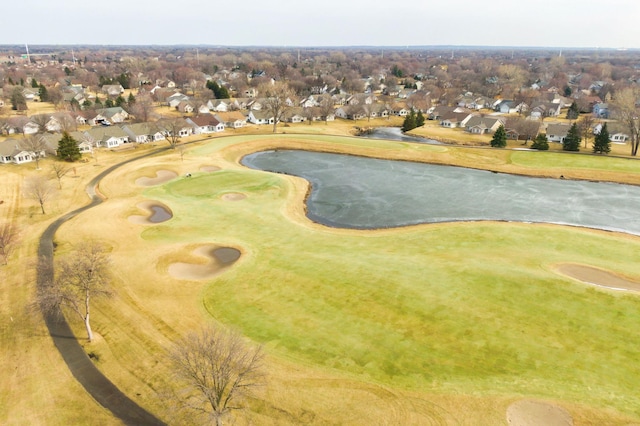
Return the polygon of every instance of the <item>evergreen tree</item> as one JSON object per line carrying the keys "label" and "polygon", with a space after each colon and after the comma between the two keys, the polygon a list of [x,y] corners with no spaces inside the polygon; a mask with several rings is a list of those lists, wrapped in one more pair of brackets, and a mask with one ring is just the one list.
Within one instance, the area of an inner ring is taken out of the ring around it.
{"label": "evergreen tree", "polygon": [[96,97],[95,101],[94,102],[94,106],[95,104],[96,108],[101,108],[103,106],[102,102],[99,97]]}
{"label": "evergreen tree", "polygon": [[135,104],[136,100],[132,92],[131,91],[128,97],[127,104],[130,106]]}
{"label": "evergreen tree", "polygon": [[412,130],[416,128],[416,115],[413,109],[412,109],[409,114],[405,117],[402,127],[402,131],[405,132]]}
{"label": "evergreen tree", "polygon": [[494,134],[492,138],[490,143],[491,147],[502,148],[506,147],[507,143],[507,138],[505,129],[503,125],[500,125],[499,127]]}
{"label": "evergreen tree", "polygon": [[541,150],[548,150],[549,148],[548,140],[546,136],[546,135],[541,133],[537,135],[537,136],[534,140],[531,146],[532,149]]}
{"label": "evergreen tree", "polygon": [[117,82],[125,89],[130,89],[130,76],[125,73],[121,73],[116,79]]}
{"label": "evergreen tree", "polygon": [[578,128],[576,123],[573,123],[568,132],[562,143],[563,145],[563,150],[568,151],[579,151],[581,139],[580,132]]}
{"label": "evergreen tree", "polygon": [[227,89],[223,86],[218,85],[218,83],[212,80],[210,80],[206,83],[206,87],[212,91],[215,98],[218,99],[229,99],[230,97]]}
{"label": "evergreen tree", "polygon": [[596,136],[594,140],[593,149],[593,153],[609,154],[610,150],[610,135],[607,128],[606,122],[602,127],[600,131]]}
{"label": "evergreen tree", "polygon": [[125,98],[120,95],[116,98],[115,102],[115,106],[121,107],[126,104]]}
{"label": "evergreen tree", "polygon": [[109,99],[106,99],[105,104],[104,103],[105,108],[110,108],[114,107],[114,103],[113,100]]}
{"label": "evergreen tree", "polygon": [[579,111],[578,106],[576,102],[573,102],[567,112],[566,118],[572,120],[577,119],[579,115]]}
{"label": "evergreen tree", "polygon": [[41,84],[39,86],[39,96],[41,101],[43,102],[47,102],[49,101],[49,97],[48,92],[45,86]]}
{"label": "evergreen tree", "polygon": [[36,82],[38,81],[34,78],[32,78],[31,83],[31,87],[34,88],[38,88],[41,86]]}
{"label": "evergreen tree", "polygon": [[23,90],[20,86],[15,86],[12,91],[10,99],[12,105],[12,109],[18,111],[22,111],[27,110],[27,106],[26,99],[24,95]]}
{"label": "evergreen tree", "polygon": [[73,137],[70,136],[68,132],[64,132],[61,139],[58,144],[57,154],[59,158],[66,161],[73,162],[79,160],[81,156],[80,150],[76,141]]}
{"label": "evergreen tree", "polygon": [[[91,101],[87,99],[83,101],[82,106],[85,109],[90,108],[92,105]],[[77,104],[78,102],[78,101],[74,99]]]}
{"label": "evergreen tree", "polygon": [[422,111],[418,110],[418,112],[416,116],[416,127],[420,127],[424,125],[425,123],[425,118],[423,114],[422,115]]}

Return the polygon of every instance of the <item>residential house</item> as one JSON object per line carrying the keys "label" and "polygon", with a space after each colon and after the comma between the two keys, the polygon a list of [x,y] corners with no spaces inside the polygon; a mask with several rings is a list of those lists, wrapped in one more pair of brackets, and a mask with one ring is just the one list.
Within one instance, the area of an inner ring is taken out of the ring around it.
{"label": "residential house", "polygon": [[375,103],[369,106],[365,105],[364,108],[364,113],[370,118],[387,118],[389,115],[389,109],[385,104]]}
{"label": "residential house", "polygon": [[107,123],[111,124],[120,123],[124,122],[129,116],[128,112],[121,107],[113,107],[109,108],[99,109],[95,112],[102,118],[103,124]]}
{"label": "residential house", "polygon": [[467,123],[473,116],[471,113],[465,112],[459,112],[461,113],[454,112],[450,112],[444,114],[440,119],[440,125],[444,127],[449,128],[465,127]]}
{"label": "residential house", "polygon": [[29,121],[24,124],[22,128],[22,132],[26,135],[32,135],[38,133],[40,129],[40,125],[32,121]]}
{"label": "residential house", "polygon": [[26,101],[39,101],[40,99],[40,94],[39,89],[26,87],[28,88],[23,88],[23,94]]}
{"label": "residential house", "polygon": [[[307,117],[304,112],[302,107],[297,107],[295,108],[291,108],[284,112],[283,117],[282,116],[283,121],[291,123],[299,123],[307,121]],[[311,110],[306,110],[309,111]]]}
{"label": "residential house", "polygon": [[371,94],[359,93],[346,98],[346,105],[370,105],[376,102],[377,99],[375,95]]}
{"label": "residential house", "polygon": [[222,112],[215,114],[216,119],[224,124],[226,128],[231,128],[235,129],[245,127],[247,123],[247,118],[244,114],[239,111],[231,111],[229,112]]}
{"label": "residential house", "polygon": [[173,108],[177,108],[180,103],[181,102],[188,101],[189,97],[179,92],[176,92],[166,98],[165,102],[169,107]]}
{"label": "residential house", "polygon": [[102,92],[106,94],[110,97],[116,97],[122,95],[125,91],[122,85],[118,84],[114,84],[116,85],[103,85],[102,88]]}
{"label": "residential house", "polygon": [[115,148],[124,144],[129,143],[129,135],[121,128],[117,126],[102,126],[100,127],[94,127],[84,132],[86,141],[90,142],[93,146],[109,148]]}
{"label": "residential house", "polygon": [[207,134],[224,131],[225,127],[224,123],[218,120],[214,115],[210,114],[204,114],[194,117],[187,118],[186,122],[192,126],[194,130],[194,134]]}
{"label": "residential house", "polygon": [[501,126],[499,125],[504,125],[504,121],[498,117],[493,117],[473,116],[466,122],[465,129],[466,131],[473,134],[480,134],[493,133]]}
{"label": "residential house", "polygon": [[546,131],[546,135],[549,142],[557,142],[562,143],[567,135],[570,128],[570,124],[556,123],[551,123],[547,125]]}
{"label": "residential house", "polygon": [[441,117],[446,114],[454,113],[469,112],[464,108],[460,107],[440,106],[436,106],[428,109],[427,112],[427,118],[431,120],[440,120]]}
{"label": "residential house", "polygon": [[[87,139],[86,135],[82,132],[74,131],[76,132],[70,132],[69,134],[76,142],[78,146],[80,153],[93,153],[93,144]],[[52,134],[44,134],[42,137],[44,140],[47,147],[47,151],[57,155],[58,146],[61,139],[62,135],[58,133]]]}
{"label": "residential house", "polygon": [[209,100],[206,105],[207,107],[210,111],[221,112],[226,112],[230,110],[231,108],[232,101],[229,99],[215,99],[213,100]]}
{"label": "residential house", "polygon": [[[36,153],[30,150],[26,145],[24,140],[8,139],[7,140],[0,142],[0,163],[10,163],[21,164],[34,161],[36,157]],[[46,152],[44,150],[37,154],[41,157],[46,156]]]}
{"label": "residential house", "polygon": [[121,125],[121,129],[128,135],[130,142],[142,143],[146,143],[164,140],[165,136],[161,128],[155,123],[148,123],[137,123]]}
{"label": "residential house", "polygon": [[[615,143],[622,144],[626,143],[629,138],[629,130],[623,125],[619,123],[615,122],[607,122],[607,130],[609,134],[609,138],[610,142]],[[594,126],[593,133],[594,135],[598,135],[603,127],[602,122]]]}
{"label": "residential house", "polygon": [[265,124],[273,124],[275,119],[273,115],[266,111],[258,110],[251,110],[247,118],[248,121],[254,124],[260,125]]}
{"label": "residential house", "polygon": [[544,102],[540,102],[535,104],[531,109],[529,117],[533,119],[539,119],[545,117],[557,117],[561,114],[562,103]]}
{"label": "residential house", "polygon": [[598,118],[608,119],[610,114],[609,107],[608,103],[603,103],[602,102],[595,104],[593,107],[593,115]]}
{"label": "residential house", "polygon": [[335,116],[340,118],[352,120],[357,120],[361,119],[366,118],[365,112],[364,112],[363,108],[357,105],[348,105],[339,107],[335,111]]}
{"label": "residential house", "polygon": [[176,131],[179,137],[187,137],[193,134],[193,128],[186,120],[182,119],[175,119],[167,122],[161,123],[163,122],[158,123],[161,132],[162,132],[167,136],[172,136]]}
{"label": "residential house", "polygon": [[194,112],[194,108],[193,104],[189,101],[180,101],[176,107],[176,109],[180,112],[184,114],[189,114],[193,112]]}

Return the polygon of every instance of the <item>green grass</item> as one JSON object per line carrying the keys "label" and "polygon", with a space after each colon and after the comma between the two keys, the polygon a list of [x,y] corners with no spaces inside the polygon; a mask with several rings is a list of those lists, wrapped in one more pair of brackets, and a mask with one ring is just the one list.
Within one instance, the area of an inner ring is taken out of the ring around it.
{"label": "green grass", "polygon": [[[640,281],[639,240],[606,233],[557,226],[480,223],[437,225],[374,233],[326,229],[290,222],[288,210],[303,199],[289,177],[249,170],[228,170],[211,173],[195,173],[192,179],[182,179],[146,191],[144,196],[164,202],[174,211],[174,220],[145,230],[141,237],[150,242],[231,244],[242,249],[243,256],[233,269],[212,280],[204,294],[204,307],[216,319],[240,328],[248,337],[266,344],[272,354],[391,386],[424,391],[477,394],[530,395],[616,409],[640,417],[640,396],[637,392],[640,370],[636,362],[640,347],[636,331],[640,318],[640,297],[597,290],[554,274],[550,269],[555,262],[577,262],[619,271]],[[248,196],[240,202],[223,201],[221,194],[238,191]],[[195,154],[209,155],[221,146],[197,148]],[[534,162],[524,153],[521,161],[529,166]],[[387,142],[371,142],[386,149]]]}
{"label": "green grass", "polygon": [[604,156],[584,155],[574,155],[563,153],[555,153],[551,152],[543,153],[537,153],[518,151],[513,151],[510,155],[511,162],[526,167],[550,169],[587,169],[597,171],[620,172],[637,176],[640,183],[640,161],[627,158],[617,158]]}

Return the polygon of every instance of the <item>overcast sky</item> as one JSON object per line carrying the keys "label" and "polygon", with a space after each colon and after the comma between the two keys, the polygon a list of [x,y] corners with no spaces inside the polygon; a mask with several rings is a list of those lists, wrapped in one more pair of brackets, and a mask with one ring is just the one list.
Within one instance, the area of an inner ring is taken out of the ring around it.
{"label": "overcast sky", "polygon": [[529,2],[514,0],[410,0],[401,2],[390,0],[324,0],[311,2],[306,0],[224,0],[111,0],[103,3],[84,0],[14,0],[0,16],[0,44],[99,44],[161,45],[192,44],[245,46],[263,45],[284,46],[335,46],[358,45],[385,46],[430,45],[586,47],[640,48],[640,0],[610,0],[598,2],[583,0],[537,0]]}

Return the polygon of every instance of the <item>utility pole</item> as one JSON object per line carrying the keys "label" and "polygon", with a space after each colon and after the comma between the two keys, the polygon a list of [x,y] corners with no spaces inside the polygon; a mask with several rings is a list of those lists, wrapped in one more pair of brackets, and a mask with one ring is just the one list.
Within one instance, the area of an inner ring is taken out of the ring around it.
{"label": "utility pole", "polygon": [[30,56],[28,46],[28,44],[25,44],[26,50],[27,60],[29,64],[31,63],[30,60]]}

